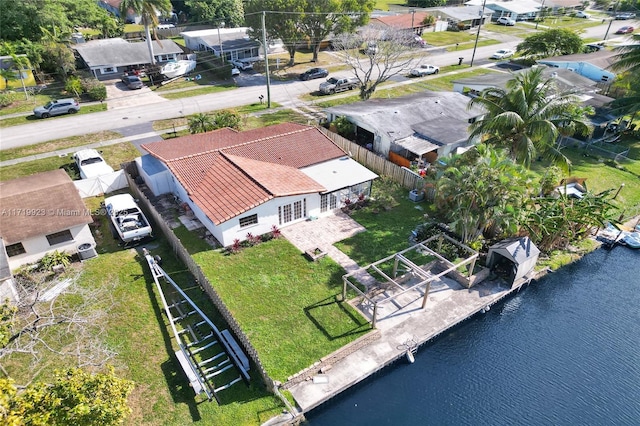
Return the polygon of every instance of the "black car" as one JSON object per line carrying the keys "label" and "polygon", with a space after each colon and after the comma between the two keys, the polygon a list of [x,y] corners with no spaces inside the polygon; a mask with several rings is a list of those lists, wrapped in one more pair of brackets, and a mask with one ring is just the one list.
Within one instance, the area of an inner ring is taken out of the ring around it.
{"label": "black car", "polygon": [[326,69],[320,68],[313,68],[308,70],[301,74],[300,75],[300,79],[305,81],[307,80],[327,77],[329,73]]}

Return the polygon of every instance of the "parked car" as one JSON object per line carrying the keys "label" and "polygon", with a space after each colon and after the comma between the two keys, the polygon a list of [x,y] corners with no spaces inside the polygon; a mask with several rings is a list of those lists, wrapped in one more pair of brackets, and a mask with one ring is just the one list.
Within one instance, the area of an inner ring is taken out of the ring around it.
{"label": "parked car", "polygon": [[114,172],[113,168],[108,165],[98,151],[94,149],[85,149],[77,152],[72,156],[79,170],[81,179],[86,179]]}
{"label": "parked car", "polygon": [[228,61],[235,67],[239,70],[243,71],[253,69],[253,67],[251,63],[240,60],[234,59]]}
{"label": "parked car", "polygon": [[632,26],[624,26],[622,27],[616,31],[616,34],[629,34],[634,32],[634,27]]}
{"label": "parked car", "polygon": [[636,15],[635,13],[627,12],[622,12],[624,13],[619,13],[615,15],[615,19],[618,20],[628,20],[633,19],[637,16]]}
{"label": "parked car", "polygon": [[509,49],[501,49],[497,51],[489,58],[492,59],[505,59],[512,56],[514,53],[514,51]]}
{"label": "parked car", "polygon": [[231,73],[232,77],[235,77],[240,75],[240,70],[236,67],[235,66],[231,69]]}
{"label": "parked car", "polygon": [[331,77],[324,82],[319,85],[319,91],[323,94],[333,94],[339,92],[348,90],[352,90],[358,86],[359,82],[357,78],[351,77]]}
{"label": "parked car", "polygon": [[418,68],[413,69],[410,71],[410,75],[413,76],[417,77],[421,77],[426,75],[437,74],[439,73],[439,67],[427,64],[423,64]]}
{"label": "parked car", "polygon": [[147,219],[133,198],[130,194],[120,194],[105,198],[104,202],[107,214],[111,222],[112,231],[115,238],[119,239],[126,244],[134,243],[146,238],[152,236],[152,229]]}
{"label": "parked car", "polygon": [[65,114],[74,114],[78,112],[80,108],[80,106],[76,100],[71,98],[62,99],[51,101],[43,106],[38,107],[33,110],[34,115],[38,118],[48,118],[54,116]]}
{"label": "parked car", "polygon": [[514,19],[507,17],[501,17],[497,19],[497,23],[503,25],[510,26],[514,26],[516,22]]}
{"label": "parked car", "polygon": [[125,84],[127,88],[131,90],[135,90],[140,89],[144,87],[144,84],[138,75],[132,75],[126,74],[122,76],[121,81]]}
{"label": "parked car", "polygon": [[300,79],[305,81],[307,80],[319,78],[323,78],[327,77],[329,73],[326,69],[322,68],[312,68],[300,74]]}
{"label": "parked car", "polygon": [[596,42],[592,43],[589,43],[585,44],[584,49],[585,53],[589,53],[599,51],[605,49],[606,46],[604,42]]}
{"label": "parked car", "polygon": [[581,18],[588,19],[592,16],[591,15],[583,11],[577,11],[575,15],[576,18]]}

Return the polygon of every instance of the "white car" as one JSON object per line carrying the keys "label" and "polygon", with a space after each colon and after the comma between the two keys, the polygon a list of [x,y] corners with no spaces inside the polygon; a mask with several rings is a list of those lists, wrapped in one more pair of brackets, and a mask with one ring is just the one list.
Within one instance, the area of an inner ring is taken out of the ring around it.
{"label": "white car", "polygon": [[591,16],[583,11],[577,11],[575,15],[576,18],[580,18],[589,19]]}
{"label": "white car", "polygon": [[421,77],[426,75],[437,74],[439,73],[439,67],[431,65],[425,64],[426,65],[422,65],[418,68],[410,70],[410,75],[413,76],[417,77]]}
{"label": "white car", "polygon": [[94,149],[85,149],[74,153],[73,158],[79,170],[81,179],[87,179],[115,172],[113,168],[108,165],[98,151]]}
{"label": "white car", "polygon": [[228,62],[230,63],[236,68],[243,71],[252,69],[253,67],[251,63],[242,61],[242,60],[233,59]]}
{"label": "white car", "polygon": [[505,59],[512,56],[514,53],[514,51],[509,49],[501,49],[497,51],[489,58],[492,59]]}
{"label": "white car", "polygon": [[516,22],[514,19],[507,17],[501,17],[497,19],[497,23],[503,25],[510,26],[514,26]]}
{"label": "white car", "polygon": [[231,70],[231,73],[232,77],[235,77],[240,75],[240,71],[237,67],[233,67]]}

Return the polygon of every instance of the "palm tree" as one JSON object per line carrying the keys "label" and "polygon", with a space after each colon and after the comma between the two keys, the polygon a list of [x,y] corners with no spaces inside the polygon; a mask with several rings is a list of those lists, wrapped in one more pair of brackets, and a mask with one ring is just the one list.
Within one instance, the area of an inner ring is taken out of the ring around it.
{"label": "palm tree", "polygon": [[8,68],[6,69],[0,69],[0,78],[4,79],[5,85],[5,90],[9,90],[9,81],[16,80],[17,78],[15,74],[15,72]]}
{"label": "palm tree", "polygon": [[471,125],[471,138],[479,138],[488,144],[506,148],[513,159],[527,167],[537,155],[545,156],[567,170],[570,162],[560,151],[557,141],[560,135],[566,136],[576,133],[587,134],[592,128],[586,116],[589,110],[579,106],[579,98],[574,91],[559,91],[553,78],[545,78],[541,68],[536,68],[527,72],[519,74],[507,83],[506,89],[498,88],[488,88],[482,91],[479,97],[472,99],[469,104],[469,109],[478,104],[487,111],[484,117]]}
{"label": "palm tree", "polygon": [[210,115],[203,113],[198,113],[189,117],[188,121],[189,129],[191,134],[201,133],[205,133],[209,131],[214,129],[215,124],[214,120]]}
{"label": "palm tree", "polygon": [[150,27],[152,26],[155,28],[158,24],[158,13],[167,14],[172,11],[172,6],[170,0],[123,0],[120,6],[120,12],[122,19],[126,19],[127,13],[131,10],[136,14],[141,16],[145,30],[146,40],[150,56],[150,61],[153,66],[156,63],[154,55]]}
{"label": "palm tree", "polygon": [[19,56],[15,54],[10,54],[13,63],[12,68],[18,72],[19,76],[25,96],[26,100],[29,100],[29,95],[26,89],[24,78],[24,72],[30,69],[30,64],[28,58],[25,56]]}
{"label": "palm tree", "polygon": [[635,43],[622,45],[614,49],[619,54],[614,57],[615,62],[611,66],[612,70],[620,71],[624,70],[636,75],[640,75],[640,42],[636,41]]}

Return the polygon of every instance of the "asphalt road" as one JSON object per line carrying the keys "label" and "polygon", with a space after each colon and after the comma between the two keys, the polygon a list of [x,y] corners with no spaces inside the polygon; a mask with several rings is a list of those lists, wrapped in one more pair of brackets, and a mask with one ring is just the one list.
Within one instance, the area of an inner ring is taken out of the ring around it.
{"label": "asphalt road", "polygon": [[[149,123],[157,120],[166,119],[221,109],[241,106],[257,102],[260,95],[267,96],[266,86],[257,84],[248,77],[240,77],[247,78],[247,86],[224,92],[172,100],[149,104],[126,106],[102,112],[83,115],[76,115],[47,120],[40,120],[29,124],[4,128],[0,129],[0,149],[7,149],[34,144],[50,140],[107,130],[127,129],[127,135],[131,136],[131,129],[148,129]],[[297,97],[317,90],[319,80],[304,81],[271,82],[271,100],[285,106],[299,106],[305,103]],[[469,64],[472,56],[472,48],[453,52],[425,51],[422,62],[442,66],[457,64],[462,56],[464,64]],[[490,37],[499,39],[502,43],[477,48],[473,66],[478,66],[490,62],[487,58],[497,50],[503,48],[515,49],[521,39],[497,33],[493,33]],[[608,26],[608,22],[588,29],[582,35],[586,38],[603,38]],[[613,21],[607,40],[625,39],[613,34],[618,28],[624,25],[638,26],[638,21]]]}

